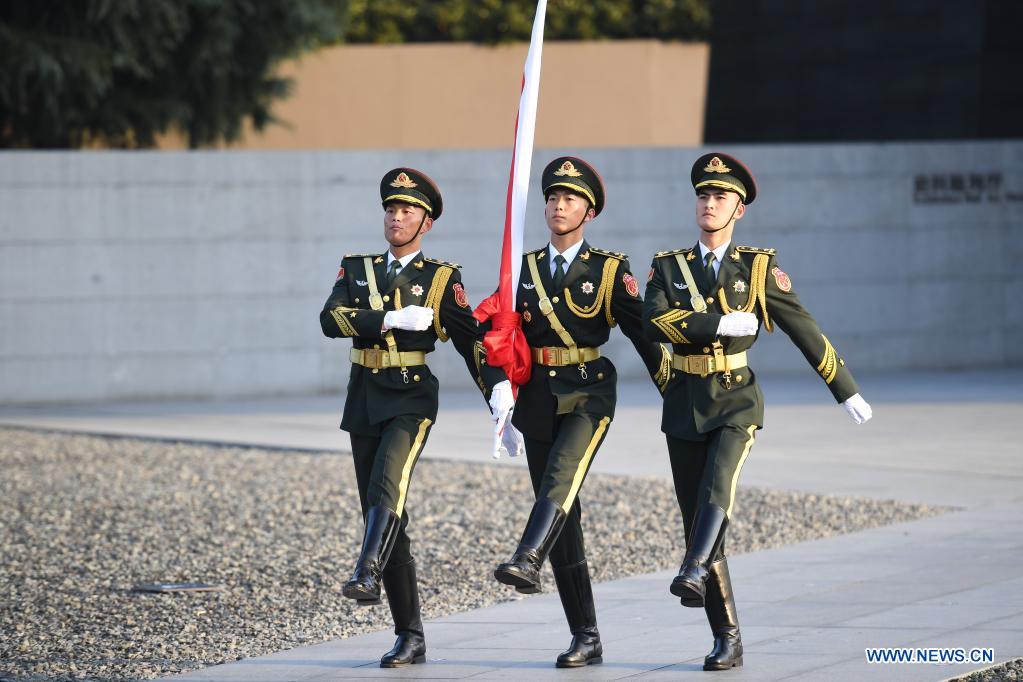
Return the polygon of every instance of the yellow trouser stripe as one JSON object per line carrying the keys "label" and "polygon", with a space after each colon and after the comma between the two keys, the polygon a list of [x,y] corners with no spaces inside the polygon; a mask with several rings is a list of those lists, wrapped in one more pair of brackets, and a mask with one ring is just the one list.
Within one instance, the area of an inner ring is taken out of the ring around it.
{"label": "yellow trouser stripe", "polygon": [[432,422],[429,418],[424,418],[419,427],[417,435],[413,443],[403,468],[401,478],[399,484],[399,496],[395,511],[398,516],[401,517],[404,506],[412,469],[422,448],[426,433]]}
{"label": "yellow trouser stripe", "polygon": [[739,475],[742,467],[750,451],[755,439],[755,435],[756,425],[751,425],[748,430],[749,437],[733,474],[730,486],[729,499],[728,505],[726,511],[726,517],[730,518],[735,496],[735,492]]}
{"label": "yellow trouser stripe", "polygon": [[611,420],[610,417],[603,417],[600,421],[594,434],[590,441],[578,466],[570,489],[566,499],[562,505],[565,512],[569,512],[588,469],[591,460],[606,430],[607,426]]}

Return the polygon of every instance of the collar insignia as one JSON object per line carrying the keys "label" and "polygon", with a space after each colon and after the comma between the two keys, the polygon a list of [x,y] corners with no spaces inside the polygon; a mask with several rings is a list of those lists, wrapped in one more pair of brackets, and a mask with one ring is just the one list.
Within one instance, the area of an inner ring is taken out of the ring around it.
{"label": "collar insignia", "polygon": [[590,256],[590,254],[588,250],[587,252],[583,253],[578,256],[583,260],[588,260]]}
{"label": "collar insignia", "polygon": [[694,261],[696,257],[694,252],[690,251],[686,256],[686,260],[689,261]]}
{"label": "collar insignia", "polygon": [[417,187],[417,184],[411,180],[405,172],[400,172],[390,184],[391,187],[399,188],[398,187],[409,189]]}
{"label": "collar insignia", "polygon": [[566,160],[557,171],[553,172],[555,176],[581,177],[582,173],[578,171],[570,160]]}
{"label": "collar insignia", "polygon": [[741,258],[738,252],[739,251],[733,250],[729,257],[733,260],[737,262],[741,260]]}
{"label": "collar insignia", "polygon": [[378,256],[373,262],[375,264],[379,264],[384,262],[384,260],[382,256]]}

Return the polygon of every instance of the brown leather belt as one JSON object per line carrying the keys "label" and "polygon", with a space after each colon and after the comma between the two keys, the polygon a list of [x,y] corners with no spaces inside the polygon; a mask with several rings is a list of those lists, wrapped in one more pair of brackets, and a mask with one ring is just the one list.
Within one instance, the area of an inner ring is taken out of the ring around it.
{"label": "brown leather belt", "polygon": [[728,372],[747,366],[747,358],[746,351],[734,354],[721,356],[722,362],[713,355],[683,355],[673,354],[672,359],[672,367],[690,374],[696,374],[702,376],[706,376],[713,373]]}
{"label": "brown leather belt", "polygon": [[548,366],[562,366],[575,365],[598,359],[600,355],[600,348],[590,347],[577,347],[573,348],[561,347],[531,347],[531,353],[533,361],[538,364]]}
{"label": "brown leather belt", "polygon": [[350,357],[352,363],[373,369],[387,368],[392,366],[411,367],[425,364],[426,353],[422,351],[406,351],[396,353],[401,361],[397,364],[392,364],[388,349],[362,349],[352,348]]}

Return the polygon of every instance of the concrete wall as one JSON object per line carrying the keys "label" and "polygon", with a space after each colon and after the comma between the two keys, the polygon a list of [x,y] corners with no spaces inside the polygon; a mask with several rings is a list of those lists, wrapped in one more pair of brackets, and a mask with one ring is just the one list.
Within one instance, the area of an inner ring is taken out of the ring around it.
{"label": "concrete wall", "polygon": [[[505,149],[512,144],[523,67],[528,46],[525,42],[491,47],[464,43],[422,43],[399,45],[344,45],[322,49],[282,65],[281,74],[294,80],[294,90],[288,98],[274,105],[274,113],[285,125],[272,125],[259,133],[250,130],[232,147],[248,149]],[[708,44],[637,40],[545,43],[536,130],[536,146],[660,146],[699,145],[702,141],[709,52]],[[169,135],[160,142],[163,148],[185,148],[182,137]]]}
{"label": "concrete wall", "polygon": [[[473,303],[494,287],[509,155],[506,151],[358,152],[282,152],[4,153],[0,162],[0,404],[339,391],[347,380],[347,342],[322,338],[317,319],[343,253],[382,250],[382,220],[376,187],[383,171],[404,163],[429,171],[445,192],[445,213],[426,241],[426,253],[459,262]],[[731,147],[759,175],[761,194],[739,226],[737,242],[777,248],[796,289],[853,370],[993,367],[1022,364],[1023,308],[1018,299],[1023,274],[1023,142]],[[632,254],[633,268],[642,282],[655,251],[696,243],[688,170],[698,148],[573,150],[594,163],[608,182],[608,207],[586,233],[592,244]],[[758,342],[751,363],[760,370],[812,372],[780,331]],[[447,385],[469,385],[454,351],[446,344],[430,361]],[[640,376],[643,369],[617,331],[608,350],[625,375]],[[539,246],[547,240],[538,192],[531,197],[526,245]],[[534,160],[534,179],[547,161],[562,150],[540,150]],[[968,189],[956,189],[959,173]],[[970,185],[981,194],[971,203]]]}

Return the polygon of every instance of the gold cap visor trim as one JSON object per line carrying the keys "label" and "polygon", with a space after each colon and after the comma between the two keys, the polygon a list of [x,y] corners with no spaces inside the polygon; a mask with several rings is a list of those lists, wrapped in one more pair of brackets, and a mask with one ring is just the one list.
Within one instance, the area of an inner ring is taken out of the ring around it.
{"label": "gold cap visor trim", "polygon": [[544,194],[550,191],[554,187],[566,187],[574,190],[584,195],[590,202],[592,206],[596,207],[596,201],[592,192],[587,188],[577,184],[566,182],[555,182],[546,187]]}
{"label": "gold cap visor trim", "polygon": [[391,201],[400,201],[423,207],[432,215],[432,207],[426,202],[419,198],[404,194],[394,194],[386,196],[382,201],[383,205]]}
{"label": "gold cap visor trim", "polygon": [[705,180],[696,184],[694,188],[698,190],[702,187],[709,186],[722,188],[737,192],[744,201],[746,197],[746,191],[744,188],[737,184],[719,180]]}

